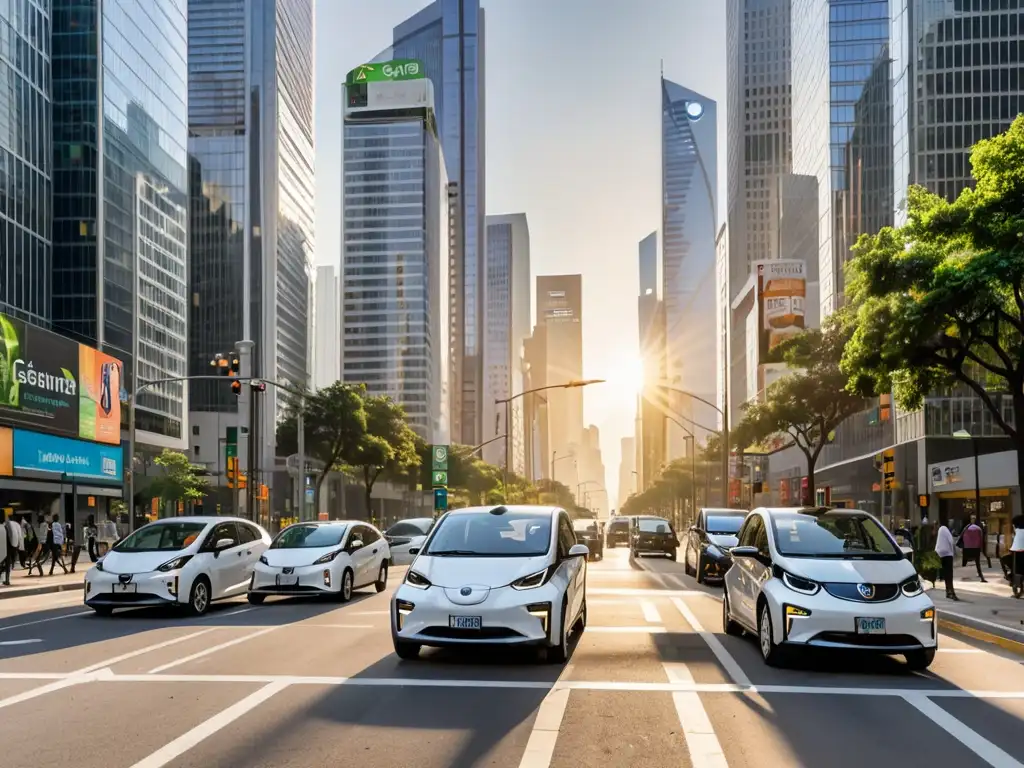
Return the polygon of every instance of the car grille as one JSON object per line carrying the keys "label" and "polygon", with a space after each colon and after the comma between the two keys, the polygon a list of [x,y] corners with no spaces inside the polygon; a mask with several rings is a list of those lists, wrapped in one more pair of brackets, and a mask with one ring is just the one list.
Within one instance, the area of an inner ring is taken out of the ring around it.
{"label": "car grille", "polygon": [[827,592],[834,597],[845,600],[866,603],[886,602],[895,599],[899,593],[899,584],[873,584],[875,594],[870,598],[865,598],[858,590],[858,584],[852,583],[824,583],[824,587]]}
{"label": "car grille", "polygon": [[272,587],[266,587],[266,589],[276,592],[284,592],[300,594],[306,593],[315,594],[320,594],[323,590],[316,587],[304,585],[276,585]]}
{"label": "car grille", "polygon": [[920,642],[914,637],[910,635],[893,634],[881,635],[865,635],[849,632],[822,632],[815,636],[811,641],[839,643],[867,648],[878,648],[893,647],[920,646]]}
{"label": "car grille", "polygon": [[123,593],[113,592],[102,596],[105,602],[109,602],[124,603],[128,604],[132,603],[147,602],[156,599],[155,595],[147,593]]}
{"label": "car grille", "polygon": [[419,634],[429,637],[440,639],[460,639],[493,640],[511,639],[525,637],[520,633],[508,628],[496,627],[484,627],[480,630],[466,629],[459,629],[441,626],[424,628]]}

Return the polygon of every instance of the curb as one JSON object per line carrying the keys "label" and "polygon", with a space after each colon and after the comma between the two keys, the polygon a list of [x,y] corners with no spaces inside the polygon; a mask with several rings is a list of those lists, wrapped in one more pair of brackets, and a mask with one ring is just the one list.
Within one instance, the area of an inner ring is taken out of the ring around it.
{"label": "curb", "polygon": [[84,581],[76,583],[66,583],[36,586],[24,588],[16,588],[5,590],[0,590],[0,600],[22,597],[33,596],[70,591],[80,590],[84,589]]}
{"label": "curb", "polygon": [[996,645],[1016,655],[1024,656],[1024,642],[1007,637],[971,624],[969,619],[962,619],[958,616],[956,622],[942,617],[940,608],[938,621],[939,627],[947,631],[959,634],[983,642]]}

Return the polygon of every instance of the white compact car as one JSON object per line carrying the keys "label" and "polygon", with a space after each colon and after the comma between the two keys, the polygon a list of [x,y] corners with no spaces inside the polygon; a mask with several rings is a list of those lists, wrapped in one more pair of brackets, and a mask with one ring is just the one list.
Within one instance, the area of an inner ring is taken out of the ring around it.
{"label": "white compact car", "polygon": [[393,644],[397,655],[404,659],[416,658],[422,646],[438,647],[474,644],[533,645],[545,648],[548,660],[559,664],[567,659],[570,634],[577,627],[582,631],[586,623],[585,589],[588,548],[577,543],[568,514],[562,509],[538,506],[473,507],[449,512],[437,522],[392,599],[391,612]]}
{"label": "white compact car", "polygon": [[919,579],[914,566],[881,523],[870,514],[857,510],[820,508],[788,509],[755,509],[740,528],[738,545],[730,551],[734,563],[724,576],[723,623],[725,633],[735,635],[745,630],[758,636],[762,655],[768,665],[782,664],[787,652],[799,647],[811,647],[856,650],[904,656],[910,669],[923,670],[932,663],[937,647],[936,610]]}
{"label": "white compact car", "polygon": [[300,523],[289,526],[280,532],[256,564],[248,594],[249,602],[260,605],[268,595],[329,595],[346,602],[350,600],[354,590],[372,585],[381,593],[386,588],[388,564],[390,556],[388,544],[377,529],[369,523],[350,521]]}
{"label": "white compact car", "polygon": [[245,594],[255,565],[272,540],[266,530],[251,522],[236,518],[214,517],[177,517],[160,520],[143,526],[120,541],[86,573],[84,602],[99,615],[110,615],[115,608],[172,605],[185,605],[197,616],[205,613],[213,601]]}
{"label": "white compact car", "polygon": [[417,518],[399,521],[386,530],[384,535],[390,545],[392,565],[410,565],[415,556],[409,550],[421,548],[435,521],[434,518]]}

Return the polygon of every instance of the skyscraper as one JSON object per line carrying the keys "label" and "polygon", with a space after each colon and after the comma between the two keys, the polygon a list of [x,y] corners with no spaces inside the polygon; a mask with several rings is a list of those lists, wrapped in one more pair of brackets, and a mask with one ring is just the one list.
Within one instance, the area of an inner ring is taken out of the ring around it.
{"label": "skyscraper", "polygon": [[639,293],[637,305],[638,311],[639,344],[644,375],[644,387],[638,398],[635,436],[636,466],[639,478],[637,490],[643,490],[656,479],[665,460],[665,420],[664,404],[668,399],[667,393],[658,386],[665,379],[666,345],[663,308],[658,277],[658,233],[653,231],[638,244]]}
{"label": "skyscraper", "polygon": [[10,3],[0,4],[0,30],[5,42],[0,48],[0,66],[4,85],[0,93],[0,166],[0,187],[6,200],[0,206],[0,311],[42,326],[50,326],[53,275],[51,257],[51,167],[52,159],[50,54],[50,4],[49,0],[32,5],[18,3],[26,12],[15,12]]}
{"label": "skyscraper", "polygon": [[[496,400],[509,398],[523,392],[523,344],[530,334],[531,295],[529,233],[526,215],[520,213],[486,217],[486,297],[484,361],[485,384],[483,405],[484,423],[489,431],[492,424],[498,435],[509,431],[509,467],[521,475],[525,468],[522,398],[517,398],[506,407],[494,404]],[[505,465],[504,442],[498,441],[483,448],[483,457],[492,464]]]}
{"label": "skyscraper", "polygon": [[317,389],[327,387],[341,379],[342,329],[340,323],[340,280],[337,270],[332,266],[319,266],[316,272],[313,365],[313,386]]}
{"label": "skyscraper", "polygon": [[[882,54],[889,41],[890,5],[889,0],[792,0],[792,57],[793,173],[818,177],[819,236],[818,265],[821,316],[825,317],[839,306],[842,293],[842,268],[857,233],[849,229],[845,209],[851,199],[849,162],[850,148],[857,125],[857,105],[865,95],[870,99],[884,98],[888,90],[866,89],[869,82],[877,78],[879,84],[887,78],[881,69],[888,66],[887,57]],[[870,113],[872,120],[885,119],[876,106]]]}
{"label": "skyscraper", "polygon": [[[717,106],[715,101],[662,77],[662,287],[667,355],[665,384],[713,403],[716,395],[715,297],[717,152]],[[713,428],[717,421],[715,410],[692,398],[666,390],[668,408],[684,417]],[[683,456],[684,432],[673,424],[668,431],[667,459]],[[704,431],[697,429],[698,441],[703,439]]]}
{"label": "skyscraper", "polygon": [[[186,13],[182,0],[137,0],[85,4],[71,0],[53,1],[53,303],[53,328],[83,343],[96,346],[124,361],[129,391],[140,381],[184,376],[187,339],[185,262],[187,239],[187,104]],[[142,391],[136,403],[138,441],[173,448],[187,445],[187,386],[181,381]]]}
{"label": "skyscraper", "polygon": [[451,329],[453,380],[460,383],[452,393],[453,424],[458,428],[452,439],[472,446],[481,442],[483,433],[494,425],[482,424],[484,395],[483,348],[485,337],[485,192],[484,13],[478,0],[437,0],[393,29],[393,48],[387,58],[420,60],[433,84],[436,116],[448,177],[457,190],[455,218],[459,225],[454,252],[450,303],[453,321]]}
{"label": "skyscraper", "polygon": [[[313,0],[188,0],[188,115],[192,236],[190,272],[191,295],[190,374],[205,373],[214,354],[231,352],[239,340],[253,340],[252,375],[305,389],[311,382],[313,256],[314,252],[314,145]],[[224,438],[216,432],[234,424],[235,412],[248,413],[248,390],[237,401],[225,385],[201,381],[192,388],[193,419],[202,422],[201,438],[205,444]],[[251,427],[259,448],[255,458],[261,468],[270,464],[274,449],[276,419],[283,400],[272,385],[259,398],[256,423]]]}
{"label": "skyscraper", "polygon": [[365,383],[370,394],[388,395],[404,407],[412,427],[430,444],[449,443],[448,242],[448,181],[433,109],[433,87],[418,61],[395,76],[393,64],[363,65],[349,74],[345,88],[343,186],[344,223],[342,328],[343,332],[342,377],[348,383]]}

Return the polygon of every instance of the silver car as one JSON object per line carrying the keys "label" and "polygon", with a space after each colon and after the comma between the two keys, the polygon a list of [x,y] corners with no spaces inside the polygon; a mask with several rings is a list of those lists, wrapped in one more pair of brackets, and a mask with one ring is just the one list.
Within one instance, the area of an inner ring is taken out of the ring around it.
{"label": "silver car", "polygon": [[410,553],[410,549],[421,547],[434,524],[435,520],[429,517],[403,520],[396,523],[384,532],[384,536],[390,546],[392,562],[393,565],[409,565],[416,557]]}

